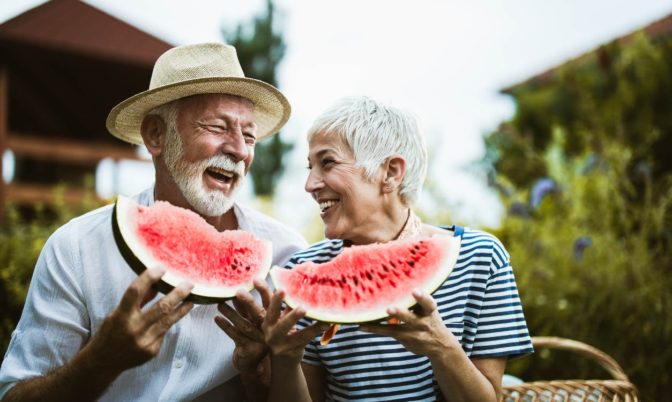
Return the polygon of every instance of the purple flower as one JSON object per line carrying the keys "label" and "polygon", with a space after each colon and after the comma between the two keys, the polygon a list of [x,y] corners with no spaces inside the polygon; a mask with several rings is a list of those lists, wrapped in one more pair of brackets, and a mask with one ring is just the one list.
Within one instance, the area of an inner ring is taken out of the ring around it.
{"label": "purple flower", "polygon": [[544,197],[545,196],[550,193],[558,192],[559,188],[553,179],[549,178],[543,178],[536,181],[531,191],[530,202],[530,206],[535,209],[540,205]]}
{"label": "purple flower", "polygon": [[578,261],[582,260],[584,253],[585,249],[592,245],[592,239],[588,236],[581,236],[574,241],[573,249],[574,259]]}

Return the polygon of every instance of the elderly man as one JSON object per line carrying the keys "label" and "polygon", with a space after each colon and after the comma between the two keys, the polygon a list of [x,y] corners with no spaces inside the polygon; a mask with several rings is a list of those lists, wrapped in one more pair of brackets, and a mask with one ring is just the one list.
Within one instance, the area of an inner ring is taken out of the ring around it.
{"label": "elderly man", "polygon": [[[185,301],[192,284],[183,283],[166,295],[158,295],[150,288],[163,274],[160,268],[149,269],[138,276],[128,267],[115,244],[111,227],[112,206],[106,206],[74,219],[55,232],[46,244],[37,263],[22,317],[13,336],[0,372],[0,396],[5,400],[27,400],[182,401],[235,401],[243,399],[241,383],[248,384],[248,390],[263,389],[254,385],[256,366],[248,362],[243,366],[251,372],[239,372],[233,365],[234,342],[212,322],[218,311],[215,305],[194,305]],[[273,264],[283,264],[291,254],[307,245],[298,233],[265,215],[235,203],[233,197],[253,161],[255,142],[277,132],[289,118],[290,107],[284,96],[273,86],[244,76],[233,47],[213,43],[177,47],[166,52],[156,61],[149,89],[122,102],[111,111],[107,121],[108,131],[129,143],[145,145],[152,157],[156,172],[154,187],[136,196],[136,201],[146,206],[159,199],[196,211],[218,230],[242,229],[273,242]]]}

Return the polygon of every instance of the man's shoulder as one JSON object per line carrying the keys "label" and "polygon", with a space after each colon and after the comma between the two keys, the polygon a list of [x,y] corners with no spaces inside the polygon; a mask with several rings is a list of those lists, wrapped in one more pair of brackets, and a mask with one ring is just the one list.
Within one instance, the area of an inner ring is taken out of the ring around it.
{"label": "man's shoulder", "polygon": [[114,204],[108,204],[73,218],[57,229],[53,236],[55,237],[71,235],[81,233],[88,233],[103,229],[111,229],[111,218]]}

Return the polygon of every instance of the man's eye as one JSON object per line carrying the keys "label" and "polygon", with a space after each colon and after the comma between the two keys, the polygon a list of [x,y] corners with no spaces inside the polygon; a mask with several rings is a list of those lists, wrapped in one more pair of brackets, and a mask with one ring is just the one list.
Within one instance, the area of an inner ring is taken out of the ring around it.
{"label": "man's eye", "polygon": [[252,135],[244,135],[245,140],[247,144],[254,145],[256,142],[256,137]]}
{"label": "man's eye", "polygon": [[218,125],[206,125],[205,128],[212,132],[218,133],[222,133],[226,131],[226,127]]}

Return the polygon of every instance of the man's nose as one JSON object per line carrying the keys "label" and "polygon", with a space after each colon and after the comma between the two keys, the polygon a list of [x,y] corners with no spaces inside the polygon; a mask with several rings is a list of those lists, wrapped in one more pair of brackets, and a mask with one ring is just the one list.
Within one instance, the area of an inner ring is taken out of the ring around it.
{"label": "man's nose", "polygon": [[238,161],[245,160],[249,156],[250,152],[248,145],[245,140],[242,130],[238,125],[232,128],[222,145],[222,153],[230,155]]}

